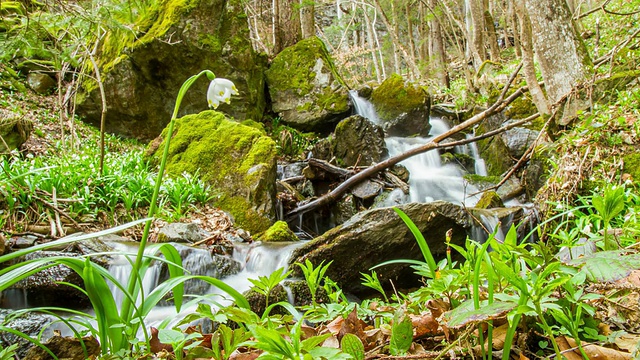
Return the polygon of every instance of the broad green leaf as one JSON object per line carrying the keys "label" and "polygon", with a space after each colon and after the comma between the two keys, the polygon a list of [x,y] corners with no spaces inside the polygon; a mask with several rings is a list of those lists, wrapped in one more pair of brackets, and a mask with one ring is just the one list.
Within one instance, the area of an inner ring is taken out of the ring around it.
{"label": "broad green leaf", "polygon": [[171,329],[159,329],[158,338],[162,344],[178,344],[184,340],[185,340],[185,335],[180,331],[175,330]]}
{"label": "broad green leaf", "polygon": [[612,282],[628,276],[631,271],[635,269],[640,269],[640,254],[631,254],[627,255],[625,251],[617,250],[611,251],[603,251],[581,258],[572,260],[569,264],[582,265],[582,270],[589,280],[595,282]]}
{"label": "broad green leaf", "polygon": [[355,335],[350,333],[346,333],[343,337],[341,341],[341,347],[342,351],[352,356],[356,360],[364,360],[365,354],[365,350],[361,340]]}
{"label": "broad green leaf", "polygon": [[478,309],[474,309],[474,301],[468,300],[445,315],[445,321],[447,321],[447,327],[452,328],[456,328],[464,326],[470,323],[482,322],[495,319],[514,309],[518,304],[514,302],[496,301],[490,304],[485,301],[480,302],[480,306]]}
{"label": "broad green leaf", "polygon": [[390,355],[399,356],[405,355],[411,346],[413,339],[413,326],[410,317],[405,314],[402,309],[398,309],[394,317],[394,322],[391,329],[391,335],[389,347]]}

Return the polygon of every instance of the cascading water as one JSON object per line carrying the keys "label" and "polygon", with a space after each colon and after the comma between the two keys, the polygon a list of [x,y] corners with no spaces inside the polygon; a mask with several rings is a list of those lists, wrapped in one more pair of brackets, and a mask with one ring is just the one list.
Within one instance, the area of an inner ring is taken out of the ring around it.
{"label": "cascading water", "polygon": [[[220,279],[241,293],[250,289],[252,285],[249,279],[257,279],[261,276],[267,276],[277,269],[287,267],[289,257],[296,248],[302,245],[304,241],[294,243],[240,244],[235,245],[233,255],[220,262],[222,255],[213,255],[206,249],[191,248],[185,245],[175,244],[183,260],[183,267],[190,273],[215,277]],[[170,319],[180,319],[185,315],[194,311],[196,305],[184,308],[179,314],[175,312],[175,307],[167,305],[161,305],[155,307],[145,319],[145,327],[156,326]],[[185,283],[185,294],[198,296],[207,295],[217,305],[225,306],[231,302],[220,290],[201,281],[192,280],[193,284]],[[131,265],[125,256],[116,256],[108,272],[121,284],[126,285],[131,275]],[[163,281],[163,273],[161,263],[156,261],[149,268],[143,280],[143,287],[146,295]],[[135,256],[135,244],[114,243],[115,250]],[[114,284],[110,283],[110,287],[117,304],[120,305],[124,296],[119,288]],[[240,270],[231,275],[221,276],[221,267],[231,267]],[[66,334],[69,330],[62,327],[58,329]]]}
{"label": "cascading water", "polygon": [[[392,191],[384,205],[389,206],[409,202],[430,202],[436,200],[443,200],[459,204],[462,203],[468,206],[473,206],[480,199],[474,194],[478,192],[476,188],[464,181],[462,171],[454,164],[442,164],[438,151],[429,151],[409,158],[399,163],[408,169],[410,173],[410,189],[408,197],[399,189]],[[439,135],[449,130],[448,125],[440,118],[433,117],[429,120],[432,126],[429,138],[414,137],[410,138],[388,137],[386,143],[390,157],[398,155],[411,149],[428,143],[432,137]],[[379,125],[381,123],[373,106],[369,101],[358,96],[356,92],[352,90],[351,95],[357,114],[362,116]],[[464,149],[472,154],[477,162],[481,160],[473,149]]]}

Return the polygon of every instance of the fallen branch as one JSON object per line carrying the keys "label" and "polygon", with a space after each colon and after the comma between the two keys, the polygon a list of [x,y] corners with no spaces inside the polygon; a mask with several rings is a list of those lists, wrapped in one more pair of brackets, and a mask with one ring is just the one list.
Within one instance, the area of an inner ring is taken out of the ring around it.
{"label": "fallen branch", "polygon": [[512,74],[495,103],[486,110],[455,126],[448,131],[435,137],[428,143],[424,145],[416,147],[396,156],[369,167],[356,174],[345,181],[333,190],[317,199],[306,204],[298,207],[287,214],[286,219],[291,220],[298,216],[322,206],[330,204],[336,201],[350,188],[373,175],[402,161],[413,156],[430,151],[435,149],[470,143],[489,136],[495,135],[495,131],[474,138],[440,144],[442,141],[454,135],[479,123],[490,116],[500,112],[524,92],[521,88],[505,99],[506,94],[522,66],[521,63]]}

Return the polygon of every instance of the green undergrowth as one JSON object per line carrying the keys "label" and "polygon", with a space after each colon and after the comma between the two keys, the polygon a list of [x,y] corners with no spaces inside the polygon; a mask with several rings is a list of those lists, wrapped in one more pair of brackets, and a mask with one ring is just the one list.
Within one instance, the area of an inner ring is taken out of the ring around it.
{"label": "green undergrowth", "polygon": [[[131,141],[107,135],[107,147],[103,174],[99,174],[98,163],[100,151],[98,145],[98,133],[79,123],[78,127],[85,135],[72,146],[68,135],[67,140],[48,140],[53,142],[45,154],[23,154],[16,152],[3,156],[0,160],[0,192],[1,224],[7,231],[23,231],[26,225],[47,224],[57,216],[62,216],[63,223],[94,224],[108,226],[143,217],[151,199],[156,170],[144,160],[142,146]],[[205,204],[214,198],[211,188],[195,175],[185,174],[166,179],[161,190],[161,217],[170,220],[176,220],[197,207]],[[48,142],[46,136],[42,132],[39,141]]]}

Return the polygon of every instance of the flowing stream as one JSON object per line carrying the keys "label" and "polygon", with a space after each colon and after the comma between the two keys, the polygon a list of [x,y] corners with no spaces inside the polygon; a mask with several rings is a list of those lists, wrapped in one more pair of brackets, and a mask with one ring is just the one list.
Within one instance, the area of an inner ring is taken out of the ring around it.
{"label": "flowing stream", "polygon": [[[389,196],[384,205],[388,206],[410,202],[429,202],[437,200],[443,200],[458,204],[469,206],[475,205],[479,199],[479,195],[472,195],[479,191],[463,179],[463,173],[459,167],[453,164],[442,164],[439,152],[435,149],[409,158],[399,163],[408,169],[410,173],[410,189],[408,197],[398,189],[394,190]],[[413,148],[426,144],[435,136],[442,134],[450,129],[448,125],[441,118],[433,117],[430,120],[431,127],[430,136],[426,138],[420,137],[403,138],[399,137],[386,137],[386,143],[390,157],[396,156]],[[351,96],[357,114],[366,118],[378,125],[382,125],[374,107],[369,101],[357,95],[357,91],[351,91]],[[456,151],[473,156],[477,168],[476,173],[487,175],[483,160],[479,157],[477,148],[473,145],[456,147]]]}

